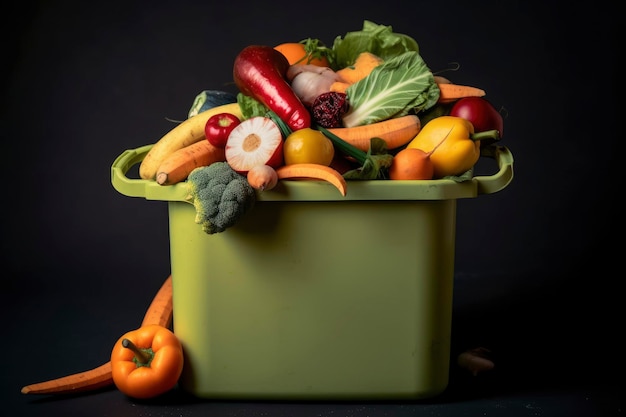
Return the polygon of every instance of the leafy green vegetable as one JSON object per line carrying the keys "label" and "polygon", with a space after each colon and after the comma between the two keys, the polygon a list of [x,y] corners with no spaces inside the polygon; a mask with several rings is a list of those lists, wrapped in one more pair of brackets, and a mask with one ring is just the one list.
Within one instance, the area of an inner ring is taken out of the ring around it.
{"label": "leafy green vegetable", "polygon": [[328,55],[330,66],[335,70],[347,67],[353,65],[356,59],[361,52],[369,52],[385,60],[392,58],[408,51],[420,52],[417,42],[411,37],[404,34],[394,33],[391,26],[380,25],[365,19],[362,31],[347,32],[344,37],[338,36],[335,38],[332,49],[332,53]]}
{"label": "leafy green vegetable", "polygon": [[440,93],[439,89],[431,72],[420,55],[414,51],[409,51],[388,60],[377,67],[365,78],[349,86],[346,92],[350,103],[350,109],[343,117],[344,127],[351,127],[368,124],[395,117],[403,116],[412,112],[416,113],[433,106],[437,103]]}
{"label": "leafy green vegetable", "polygon": [[243,119],[248,119],[252,117],[259,116],[265,116],[269,110],[268,108],[254,98],[250,96],[245,95],[241,92],[237,94],[237,102],[239,105],[243,115]]}
{"label": "leafy green vegetable", "polygon": [[[321,40],[314,38],[308,38],[300,41],[299,43],[303,44],[305,51],[307,60],[320,59],[326,58],[327,60],[331,59],[329,57],[332,53],[332,49],[325,46]],[[303,61],[304,64],[308,64],[308,62]]]}

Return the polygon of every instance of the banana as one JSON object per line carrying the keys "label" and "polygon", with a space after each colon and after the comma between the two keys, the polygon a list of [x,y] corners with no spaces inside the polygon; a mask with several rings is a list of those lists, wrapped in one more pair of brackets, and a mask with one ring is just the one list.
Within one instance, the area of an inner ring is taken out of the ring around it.
{"label": "banana", "polygon": [[208,119],[215,114],[224,113],[230,113],[236,115],[240,120],[243,116],[238,103],[230,103],[209,109],[187,119],[175,127],[158,140],[146,155],[139,167],[139,174],[142,179],[155,179],[160,165],[164,159],[174,152],[198,141],[205,139],[205,126]]}

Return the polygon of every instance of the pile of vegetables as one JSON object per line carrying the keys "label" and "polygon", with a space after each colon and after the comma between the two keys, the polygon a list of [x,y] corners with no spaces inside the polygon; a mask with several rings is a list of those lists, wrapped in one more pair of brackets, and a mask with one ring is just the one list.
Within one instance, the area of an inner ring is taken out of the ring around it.
{"label": "pile of vegetables", "polygon": [[[501,138],[503,130],[503,117],[485,97],[485,91],[479,87],[455,84],[441,76],[434,75],[420,54],[417,42],[408,35],[393,32],[391,27],[365,21],[362,29],[335,38],[331,47],[314,38],[277,45],[249,45],[238,53],[233,63],[233,80],[239,91],[233,94],[217,90],[204,90],[196,97],[185,121],[179,124],[157,141],[141,163],[139,176],[165,186],[185,182],[190,189],[189,200],[198,210],[197,221],[208,234],[218,233],[233,225],[254,205],[255,193],[269,191],[286,179],[305,178],[330,182],[344,196],[348,191],[349,180],[428,180],[445,178],[460,182],[472,179],[472,169],[485,149]],[[199,192],[196,179],[216,174],[209,166],[220,163],[220,178],[231,178],[233,184],[226,183],[220,190],[239,190],[224,197],[221,192]],[[209,217],[220,222],[207,222]]]}

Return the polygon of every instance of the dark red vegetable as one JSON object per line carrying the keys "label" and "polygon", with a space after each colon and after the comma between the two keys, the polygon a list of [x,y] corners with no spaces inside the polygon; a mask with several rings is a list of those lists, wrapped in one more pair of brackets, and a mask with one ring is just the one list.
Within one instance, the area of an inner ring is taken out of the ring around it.
{"label": "dark red vegetable", "polygon": [[286,79],[286,73],[290,63],[284,55],[272,47],[260,45],[252,45],[244,48],[237,56],[234,61],[233,74],[235,83],[241,92],[256,99],[270,109],[294,131],[304,128],[310,127],[311,121],[310,113],[294,92]]}
{"label": "dark red vegetable", "polygon": [[342,117],[349,109],[349,105],[346,93],[336,92],[327,92],[319,95],[314,101],[312,108],[313,121],[325,128],[335,128],[342,127]]}
{"label": "dark red vegetable", "polygon": [[219,113],[210,117],[205,124],[205,135],[207,140],[214,146],[220,148],[224,148],[226,144],[229,135],[236,126],[240,124],[240,120],[236,115],[229,113]]}
{"label": "dark red vegetable", "polygon": [[463,118],[471,122],[474,127],[474,132],[482,132],[496,129],[499,133],[499,137],[503,137],[503,117],[487,99],[480,97],[466,97],[456,101],[450,111],[450,115]]}

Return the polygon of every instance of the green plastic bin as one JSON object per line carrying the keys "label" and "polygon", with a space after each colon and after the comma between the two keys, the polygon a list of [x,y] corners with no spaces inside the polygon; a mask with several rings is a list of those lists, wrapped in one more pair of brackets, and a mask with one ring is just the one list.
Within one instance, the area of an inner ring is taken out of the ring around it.
{"label": "green plastic bin", "polygon": [[405,399],[422,399],[441,394],[448,386],[455,246],[456,200],[501,191],[513,179],[513,157],[506,147],[496,146],[494,155],[499,171],[461,183],[450,180],[413,181],[350,181],[345,198],[331,185],[321,181],[283,180],[275,189],[259,193],[257,203],[236,225],[219,234],[207,235],[195,221],[195,207],[186,201],[187,187],[185,183],[162,187],[153,181],[126,177],[130,169],[142,160],[152,145],[123,152],[112,165],[112,185],[123,195],[168,202],[174,317],[173,327],[185,350],[185,364],[179,387],[198,397],[210,399]]}

